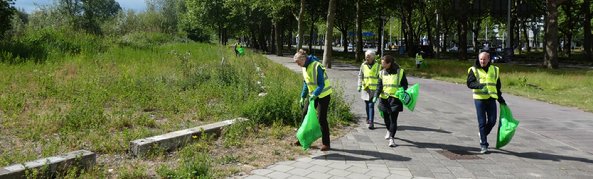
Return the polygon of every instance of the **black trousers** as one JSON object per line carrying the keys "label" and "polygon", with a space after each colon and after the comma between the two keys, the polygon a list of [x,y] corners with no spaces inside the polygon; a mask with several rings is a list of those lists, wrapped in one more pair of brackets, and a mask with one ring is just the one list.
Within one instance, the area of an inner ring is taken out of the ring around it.
{"label": "black trousers", "polygon": [[388,130],[390,134],[388,135],[393,139],[397,131],[397,123],[399,112],[400,111],[392,111],[394,112],[384,114],[384,120],[386,127]]}
{"label": "black trousers", "polygon": [[[317,98],[314,102],[315,107],[317,111],[317,116],[320,124],[322,135],[322,144],[328,146],[330,146],[330,135],[329,126],[327,118],[327,113],[330,101],[330,96],[332,95],[329,95],[322,98]],[[304,107],[303,114],[303,119],[306,114],[307,114],[308,108],[308,104]]]}

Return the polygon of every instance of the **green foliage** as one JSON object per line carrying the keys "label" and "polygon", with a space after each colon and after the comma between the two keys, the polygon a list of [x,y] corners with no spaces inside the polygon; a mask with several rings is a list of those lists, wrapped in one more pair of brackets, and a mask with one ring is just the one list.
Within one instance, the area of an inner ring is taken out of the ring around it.
{"label": "green foliage", "polygon": [[133,32],[119,38],[116,43],[122,46],[127,46],[137,48],[144,48],[153,47],[161,45],[168,43],[177,42],[187,42],[187,40],[176,36],[162,33],[148,32]]}
{"label": "green foliage", "polygon": [[17,10],[13,7],[12,6],[14,2],[12,1],[14,0],[3,0],[1,1],[0,2],[0,39],[1,41],[4,37],[5,32],[11,29],[11,23],[10,18],[11,20],[13,15],[16,11]]}
{"label": "green foliage", "polygon": [[8,42],[0,43],[0,55],[1,57],[0,62],[14,64],[29,61],[37,63],[42,63],[49,59],[53,59],[61,57],[65,55],[90,54],[103,51],[105,47],[100,38],[93,35],[81,32],[77,32],[67,29],[44,28],[35,30],[31,29],[27,30],[24,35],[17,39]]}
{"label": "green foliage", "polygon": [[212,164],[213,160],[205,150],[202,143],[198,142],[182,149],[179,153],[181,160],[181,164],[179,167],[172,169],[166,166],[162,166],[156,171],[160,176],[164,178],[199,178],[201,179],[212,178]]}

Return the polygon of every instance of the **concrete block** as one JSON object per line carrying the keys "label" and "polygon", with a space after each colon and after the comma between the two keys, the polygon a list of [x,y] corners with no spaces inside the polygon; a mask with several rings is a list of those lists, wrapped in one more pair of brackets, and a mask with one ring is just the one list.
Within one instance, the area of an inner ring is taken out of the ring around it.
{"label": "concrete block", "polygon": [[96,162],[96,154],[92,152],[85,150],[79,150],[56,156],[54,156],[36,160],[20,164],[11,165],[0,169],[0,179],[27,178],[25,171],[38,170],[40,175],[36,177],[43,178],[49,178],[56,177],[55,175],[59,172],[66,172],[70,168],[74,166],[83,169],[91,168]]}
{"label": "concrete block", "polygon": [[237,122],[246,121],[249,119],[241,118],[236,118],[238,119],[227,120],[192,128],[178,131],[171,132],[166,134],[155,136],[142,139],[138,139],[130,142],[130,151],[133,156],[143,156],[151,150],[159,149],[169,151],[178,148],[187,144],[192,141],[192,136],[201,136],[203,132],[207,134],[220,134],[222,128],[229,126]]}

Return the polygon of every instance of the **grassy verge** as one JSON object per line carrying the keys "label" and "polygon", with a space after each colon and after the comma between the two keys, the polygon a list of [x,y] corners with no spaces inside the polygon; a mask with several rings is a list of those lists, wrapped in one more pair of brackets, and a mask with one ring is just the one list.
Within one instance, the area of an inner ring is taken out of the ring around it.
{"label": "grassy verge", "polygon": [[[0,167],[85,148],[99,154],[99,166],[81,174],[85,178],[108,177],[136,178],[141,177],[181,177],[198,176],[219,178],[266,165],[273,161],[293,158],[301,153],[298,148],[288,146],[301,120],[297,99],[300,88],[301,77],[279,65],[271,62],[259,55],[248,55],[237,59],[231,49],[209,44],[186,43],[147,47],[139,46],[115,45],[98,54],[67,55],[59,59],[49,59],[43,63],[28,62],[13,64],[0,63],[0,153]],[[158,152],[146,159],[131,159],[126,154],[131,140],[197,126],[205,123],[234,118],[241,116],[249,118],[253,121],[225,130],[221,139],[207,139],[172,153]],[[329,118],[335,131],[353,119],[348,106],[342,100],[333,100]],[[268,93],[263,98],[257,95],[263,92]],[[274,156],[271,160],[261,155]]]}
{"label": "grassy verge", "polygon": [[[495,64],[500,67],[501,73],[502,90],[503,92],[561,105],[576,107],[586,111],[593,112],[593,80],[593,70],[581,69],[562,69],[552,70],[535,67],[529,67],[513,64]],[[467,69],[475,62],[471,61],[463,61],[447,59],[427,59],[428,68],[415,69],[415,62],[413,58],[407,58],[397,57],[397,62],[405,68],[410,75],[426,78],[430,78],[462,84],[465,84],[467,76]],[[347,63],[353,63],[353,60],[346,60]],[[513,101],[506,101],[511,103]]]}

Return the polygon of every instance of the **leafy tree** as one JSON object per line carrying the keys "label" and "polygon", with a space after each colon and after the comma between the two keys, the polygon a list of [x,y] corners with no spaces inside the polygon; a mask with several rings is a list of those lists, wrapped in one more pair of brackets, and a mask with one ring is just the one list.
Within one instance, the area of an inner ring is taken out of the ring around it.
{"label": "leafy tree", "polygon": [[17,10],[13,7],[11,6],[14,4],[13,0],[0,0],[0,40],[4,38],[4,36],[5,32],[9,30],[11,27],[10,19],[11,21],[12,16],[16,11]]}
{"label": "leafy tree", "polygon": [[341,32],[342,38],[342,45],[344,49],[344,53],[348,51],[348,46],[349,42],[348,37],[348,30],[354,26],[356,24],[351,20],[356,18],[356,13],[352,13],[356,11],[356,0],[342,0],[336,2],[336,6],[335,27]]}

